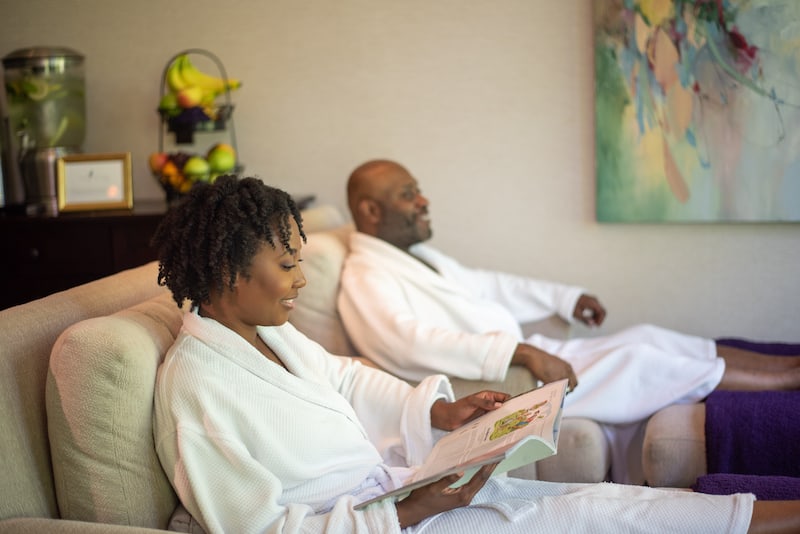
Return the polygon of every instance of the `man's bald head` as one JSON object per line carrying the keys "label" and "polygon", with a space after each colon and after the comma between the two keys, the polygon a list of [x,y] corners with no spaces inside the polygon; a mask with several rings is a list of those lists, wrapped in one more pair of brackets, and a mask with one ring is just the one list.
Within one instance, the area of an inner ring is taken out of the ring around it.
{"label": "man's bald head", "polygon": [[347,184],[348,205],[357,227],[358,225],[357,215],[359,202],[365,199],[374,199],[383,200],[391,183],[391,174],[396,173],[408,173],[403,167],[393,161],[382,159],[376,159],[364,163],[352,171]]}
{"label": "man's bald head", "polygon": [[431,232],[427,214],[428,201],[419,191],[416,180],[402,165],[390,160],[376,159],[362,164],[352,171],[347,184],[348,205],[357,230],[382,239],[405,250],[411,245],[430,238]]}

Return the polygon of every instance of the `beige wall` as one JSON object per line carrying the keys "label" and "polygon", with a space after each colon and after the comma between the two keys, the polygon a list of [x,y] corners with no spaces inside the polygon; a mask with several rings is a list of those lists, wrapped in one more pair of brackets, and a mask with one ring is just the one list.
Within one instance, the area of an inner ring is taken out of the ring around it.
{"label": "beige wall", "polygon": [[145,165],[147,156],[158,147],[157,105],[162,69],[172,55],[191,46],[209,49],[221,58],[231,76],[244,79],[245,86],[234,95],[237,141],[247,171],[293,193],[315,193],[320,201],[344,207],[343,185],[348,172],[365,159],[381,156],[399,159],[416,174],[432,203],[436,244],[470,263],[584,285],[603,299],[610,310],[605,333],[643,320],[706,336],[739,336],[800,342],[800,226],[779,224],[673,225],[601,225],[594,222],[592,27],[589,0],[404,0],[240,0],[236,1],[0,0],[0,54],[33,45],[69,46],[86,54],[89,131],[86,152],[132,151],[136,201],[164,197]]}

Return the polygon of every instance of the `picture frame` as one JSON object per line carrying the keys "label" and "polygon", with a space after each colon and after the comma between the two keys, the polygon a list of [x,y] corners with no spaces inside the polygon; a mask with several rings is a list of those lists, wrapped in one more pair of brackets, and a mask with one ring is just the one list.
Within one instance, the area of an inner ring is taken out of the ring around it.
{"label": "picture frame", "polygon": [[132,187],[131,152],[122,153],[88,154],[72,154],[61,157],[57,162],[57,195],[59,212],[132,209],[133,202]]}

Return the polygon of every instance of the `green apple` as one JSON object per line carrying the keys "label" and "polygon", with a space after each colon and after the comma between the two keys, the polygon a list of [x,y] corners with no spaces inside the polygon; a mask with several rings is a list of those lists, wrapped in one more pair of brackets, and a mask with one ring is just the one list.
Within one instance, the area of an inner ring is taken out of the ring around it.
{"label": "green apple", "polygon": [[158,109],[160,111],[168,116],[174,116],[180,113],[181,109],[178,103],[176,94],[172,92],[167,92],[161,99],[159,103]]}
{"label": "green apple", "polygon": [[208,181],[210,177],[210,166],[208,162],[205,158],[198,156],[191,156],[186,162],[182,170],[184,175],[192,181]]}
{"label": "green apple", "polygon": [[236,166],[236,156],[234,151],[229,145],[219,144],[212,148],[208,153],[207,158],[211,171],[218,174],[227,173],[233,171]]}

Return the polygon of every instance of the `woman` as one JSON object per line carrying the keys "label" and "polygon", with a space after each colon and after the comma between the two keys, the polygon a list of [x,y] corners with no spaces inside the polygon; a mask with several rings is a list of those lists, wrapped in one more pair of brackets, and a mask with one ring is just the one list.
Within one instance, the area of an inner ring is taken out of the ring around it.
{"label": "woman", "polygon": [[211,185],[197,187],[165,217],[153,240],[159,249],[159,283],[168,286],[179,306],[187,299],[194,305],[159,371],[155,397],[155,439],[160,460],[184,506],[210,532],[423,532],[520,532],[535,529],[548,532],[667,532],[744,532],[749,529],[800,528],[800,502],[754,502],[753,495],[715,496],[611,484],[573,485],[490,477],[493,466],[485,467],[467,484],[454,491],[447,488],[457,477],[451,476],[419,489],[402,501],[386,499],[357,512],[353,506],[403,484],[430,450],[437,436],[499,406],[508,397],[503,393],[484,391],[454,402],[448,380],[439,374],[425,378],[417,388],[350,358],[333,356],[294,329],[287,320],[305,280],[300,267],[304,235],[300,215],[290,196],[255,179],[224,176]]}

